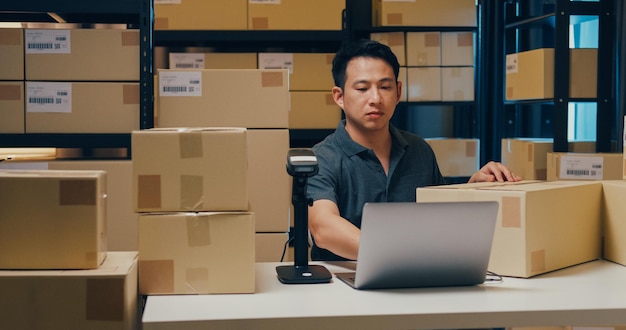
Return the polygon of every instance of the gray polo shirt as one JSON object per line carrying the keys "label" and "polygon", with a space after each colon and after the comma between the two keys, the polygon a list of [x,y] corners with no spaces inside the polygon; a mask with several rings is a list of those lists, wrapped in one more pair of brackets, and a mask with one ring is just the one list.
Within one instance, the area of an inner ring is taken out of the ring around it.
{"label": "gray polo shirt", "polygon": [[[318,174],[308,178],[307,195],[314,200],[327,199],[335,202],[338,206],[340,214],[360,229],[363,204],[367,202],[416,202],[416,187],[445,184],[444,179],[440,173],[434,153],[429,145],[421,138],[411,133],[399,130],[390,124],[390,130],[392,137],[392,146],[388,176],[385,172],[374,152],[353,141],[345,129],[345,119],[338,126],[334,132],[312,148],[318,158],[319,170]],[[345,260],[325,249],[320,249],[314,243],[311,253],[312,260]]]}

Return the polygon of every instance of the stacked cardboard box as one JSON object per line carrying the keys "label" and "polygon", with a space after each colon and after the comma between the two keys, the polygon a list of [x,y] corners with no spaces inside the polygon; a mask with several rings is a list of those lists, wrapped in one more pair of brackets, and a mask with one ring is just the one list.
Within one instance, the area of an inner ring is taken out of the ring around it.
{"label": "stacked cardboard box", "polygon": [[139,128],[139,30],[110,29],[26,29],[24,33],[25,57],[25,112],[25,133],[128,133]]}
{"label": "stacked cardboard box", "polygon": [[448,177],[468,177],[474,174],[479,168],[480,145],[478,139],[433,138],[429,138],[425,141],[430,145],[434,152],[442,175]]}
{"label": "stacked cardboard box", "polygon": [[553,181],[556,180],[618,180],[623,178],[623,153],[569,153],[549,152],[547,155],[547,180]]}
{"label": "stacked cardboard box", "polygon": [[523,181],[516,183],[478,183],[418,188],[416,192],[418,202],[469,201],[499,201],[500,207],[492,246],[489,270],[504,276],[529,277],[592,260],[601,258],[601,222],[600,217],[602,184],[598,182],[564,181],[536,182],[530,181]]}
{"label": "stacked cardboard box", "polygon": [[3,54],[0,63],[0,116],[2,119],[0,122],[0,133],[24,133],[24,44],[23,29],[13,28],[0,28],[0,53]]}
{"label": "stacked cardboard box", "polygon": [[474,0],[440,0],[436,1],[424,0],[402,1],[372,0],[372,26],[425,26],[472,27],[477,25],[476,21],[477,9]]}

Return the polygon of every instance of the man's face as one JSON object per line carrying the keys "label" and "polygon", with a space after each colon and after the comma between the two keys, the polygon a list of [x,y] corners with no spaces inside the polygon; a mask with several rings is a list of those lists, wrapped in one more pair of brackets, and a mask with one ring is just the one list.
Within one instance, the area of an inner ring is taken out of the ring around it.
{"label": "man's face", "polygon": [[333,94],[336,102],[343,109],[346,116],[346,126],[363,132],[368,131],[386,129],[389,121],[393,114],[400,98],[400,82],[397,83],[392,67],[383,60],[366,57],[358,57],[352,59],[348,64],[346,70],[345,86],[343,90],[338,87],[333,87]]}

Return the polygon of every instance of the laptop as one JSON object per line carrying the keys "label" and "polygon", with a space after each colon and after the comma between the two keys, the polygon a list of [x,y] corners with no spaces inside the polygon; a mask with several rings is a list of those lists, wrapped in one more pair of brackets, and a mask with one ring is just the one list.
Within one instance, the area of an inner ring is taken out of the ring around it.
{"label": "laptop", "polygon": [[499,205],[497,201],[474,201],[470,202],[398,203],[366,203],[363,209],[359,253],[355,272],[335,273],[336,277],[356,289],[418,288],[427,287],[468,286],[482,284],[486,277]]}

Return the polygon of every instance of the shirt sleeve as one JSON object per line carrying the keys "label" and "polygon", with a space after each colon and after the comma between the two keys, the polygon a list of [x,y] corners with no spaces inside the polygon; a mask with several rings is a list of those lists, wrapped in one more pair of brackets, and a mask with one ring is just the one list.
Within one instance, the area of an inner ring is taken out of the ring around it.
{"label": "shirt sleeve", "polygon": [[338,168],[339,168],[338,163],[339,161],[327,147],[323,146],[317,146],[312,149],[316,155],[318,162],[318,174],[308,178],[307,187],[307,195],[314,201],[324,199],[330,200],[337,203],[338,199],[337,195],[338,179],[340,174]]}

